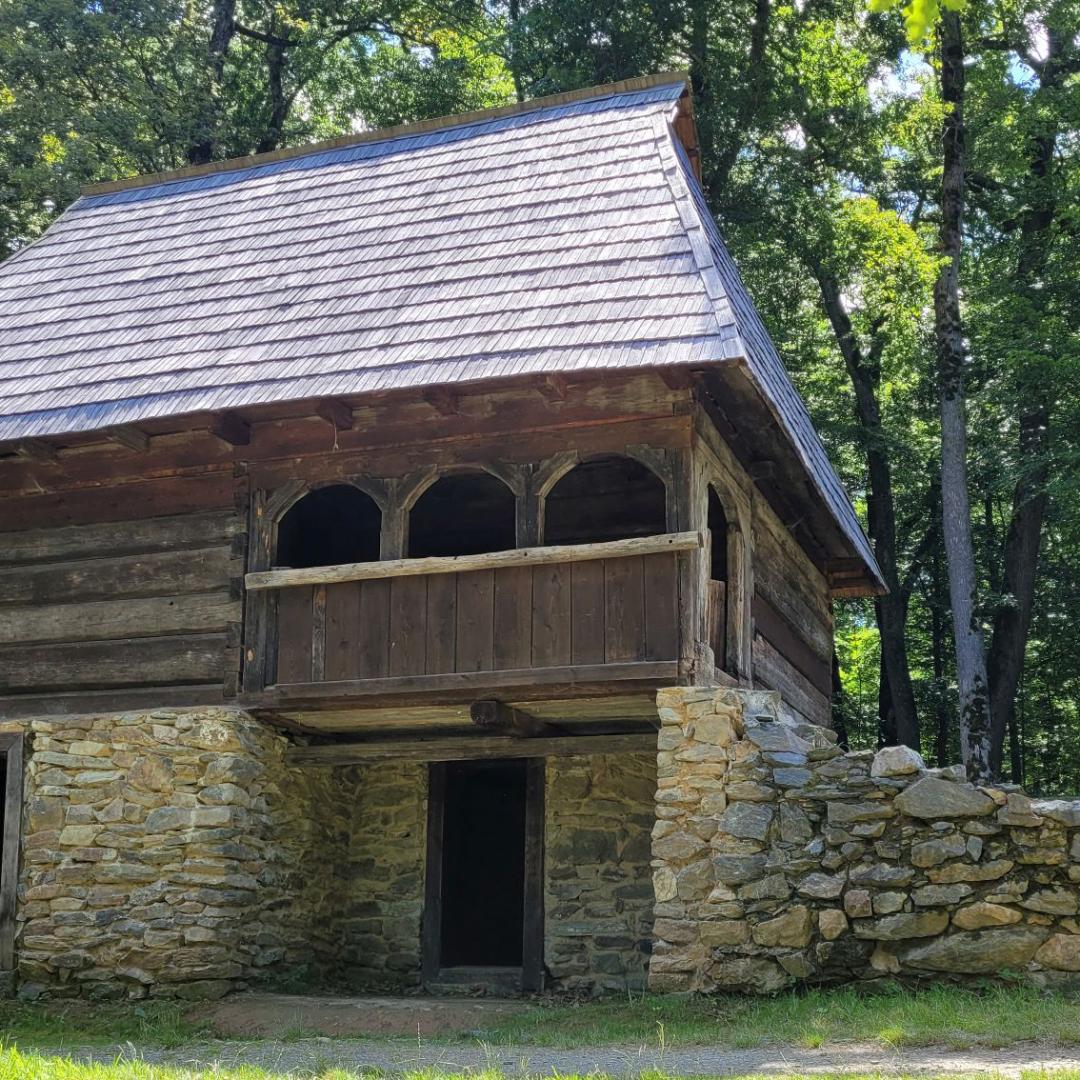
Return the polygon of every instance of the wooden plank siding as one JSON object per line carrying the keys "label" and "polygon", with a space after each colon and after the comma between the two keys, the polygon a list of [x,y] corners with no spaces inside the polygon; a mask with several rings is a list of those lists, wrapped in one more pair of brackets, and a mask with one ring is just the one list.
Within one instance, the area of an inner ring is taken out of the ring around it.
{"label": "wooden plank siding", "polygon": [[[183,703],[187,687],[193,704],[234,694],[239,661],[244,532],[243,517],[229,506],[183,514],[30,528],[3,535],[0,544],[0,716],[132,707],[153,702],[155,689],[163,699]],[[51,504],[30,521],[52,520]],[[106,513],[114,501],[103,492],[100,502]],[[150,513],[159,506],[156,496],[144,502]]]}
{"label": "wooden plank siding", "polygon": [[[679,655],[675,553],[662,553],[584,562],[490,569],[326,584],[325,677],[327,681],[460,673],[677,660]],[[320,682],[313,668],[311,642],[316,623],[313,585],[280,589],[277,667],[277,684]],[[359,632],[339,632],[345,624]]]}

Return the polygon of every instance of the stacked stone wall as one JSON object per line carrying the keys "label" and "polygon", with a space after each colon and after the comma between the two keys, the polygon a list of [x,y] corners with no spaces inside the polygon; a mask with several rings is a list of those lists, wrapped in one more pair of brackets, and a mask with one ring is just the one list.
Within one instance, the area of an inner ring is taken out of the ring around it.
{"label": "stacked stone wall", "polygon": [[656,770],[654,754],[642,755],[600,755],[548,759],[545,796],[546,836],[545,873],[545,957],[551,989],[566,991],[640,989],[645,986],[651,935],[653,896],[649,873],[650,833],[653,825]]}
{"label": "stacked stone wall", "polygon": [[1061,986],[1080,979],[1080,801],[1032,800],[1016,789],[969,785],[960,769],[930,770],[907,748],[844,754],[825,728],[783,722],[776,694],[684,688],[661,691],[656,822],[652,840],[657,923],[649,983],[657,990],[772,992],[798,983],[1022,977],[1043,986]]}
{"label": "stacked stone wall", "polygon": [[105,997],[159,995],[208,996],[252,982],[319,980],[335,962],[339,943],[325,916],[338,906],[357,778],[347,770],[299,770],[284,764],[286,740],[246,714],[227,708],[40,719],[2,727],[27,734],[21,873],[18,887],[16,951],[20,989],[26,997],[43,992]]}
{"label": "stacked stone wall", "polygon": [[340,946],[337,982],[360,989],[387,988],[418,985],[420,978],[421,923],[423,910],[428,776],[427,765],[412,763],[382,763],[351,769],[356,796],[349,810],[348,853],[336,912],[326,912],[327,925],[332,926]]}

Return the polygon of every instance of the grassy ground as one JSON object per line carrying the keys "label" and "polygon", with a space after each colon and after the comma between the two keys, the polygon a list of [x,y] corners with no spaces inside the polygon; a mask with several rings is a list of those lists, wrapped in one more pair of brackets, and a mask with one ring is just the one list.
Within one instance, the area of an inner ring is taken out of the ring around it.
{"label": "grassy ground", "polygon": [[[434,1041],[482,1041],[497,1046],[546,1046],[568,1048],[619,1044],[683,1046],[704,1045],[741,1049],[776,1043],[816,1048],[843,1041],[875,1042],[889,1047],[940,1046],[956,1049],[978,1046],[1001,1047],[1028,1040],[1080,1046],[1080,994],[1044,994],[1028,988],[993,988],[977,991],[938,987],[919,991],[899,990],[870,995],[848,990],[819,991],[760,999],[737,997],[693,998],[650,996],[568,1004],[537,1004],[476,1030]],[[24,1048],[127,1043],[173,1049],[215,1036],[209,1021],[193,1019],[190,1006],[157,1002],[120,1006],[89,1006],[78,1002],[35,1005],[0,1002],[0,1040]],[[320,1033],[313,1029],[294,1034],[283,1028],[277,1038],[311,1037]]]}
{"label": "grassy ground", "polygon": [[817,991],[756,1000],[743,997],[687,998],[648,996],[631,1000],[605,1000],[574,1005],[539,1006],[496,1023],[482,1037],[499,1045],[539,1045],[563,1047],[664,1041],[669,1045],[714,1044],[743,1049],[772,1042],[815,1047],[838,1041],[874,1041],[890,1046],[1002,1047],[1028,1039],[1080,1045],[1080,995],[1043,994],[1029,988],[994,988],[976,991],[940,987],[918,991],[902,990],[870,995],[850,990]]}
{"label": "grassy ground", "polygon": [[[62,1058],[19,1053],[15,1050],[0,1050],[0,1080],[295,1080],[295,1073],[288,1077],[248,1067],[237,1070],[215,1068],[211,1071],[158,1066],[135,1062],[89,1065],[77,1064]],[[507,1080],[503,1073],[492,1071],[480,1071],[464,1075],[427,1071],[403,1074],[399,1080]],[[377,1073],[359,1074],[334,1068],[329,1071],[316,1071],[306,1074],[304,1080],[375,1080]],[[1020,1080],[1080,1080],[1080,1072],[1063,1070],[1052,1072],[1025,1072]],[[878,1076],[847,1074],[837,1075],[815,1074],[812,1080],[882,1080]],[[660,1072],[642,1073],[638,1080],[690,1080],[690,1078],[675,1078]],[[592,1074],[587,1078],[553,1075],[542,1080],[610,1080],[602,1074]],[[955,1072],[947,1077],[918,1076],[917,1080],[964,1080]],[[780,1076],[773,1074],[767,1080],[810,1080],[797,1074]],[[916,1078],[889,1075],[889,1080],[916,1080]],[[743,1077],[728,1080],[766,1080],[762,1078]],[[983,1073],[982,1080],[994,1080]]]}

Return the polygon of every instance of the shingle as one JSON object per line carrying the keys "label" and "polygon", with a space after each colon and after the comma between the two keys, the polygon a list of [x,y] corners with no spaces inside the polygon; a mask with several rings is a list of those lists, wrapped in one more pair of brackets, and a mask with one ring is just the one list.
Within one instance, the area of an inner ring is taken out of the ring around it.
{"label": "shingle", "polygon": [[845,535],[871,568],[874,561],[850,505],[717,232],[671,125],[685,82],[675,78],[638,87],[376,139],[195,175],[156,179],[79,198],[37,243],[0,265],[0,439],[67,434],[148,419],[273,402],[534,373],[716,363],[743,357]]}

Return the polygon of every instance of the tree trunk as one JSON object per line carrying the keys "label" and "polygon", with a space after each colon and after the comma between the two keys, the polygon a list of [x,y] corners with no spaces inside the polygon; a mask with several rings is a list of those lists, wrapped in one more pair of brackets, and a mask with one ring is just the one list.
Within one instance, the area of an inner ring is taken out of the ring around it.
{"label": "tree trunk", "polygon": [[876,557],[889,592],[875,600],[875,614],[880,636],[883,683],[887,683],[887,693],[879,696],[880,736],[919,750],[920,744],[919,724],[911,678],[906,639],[907,599],[901,586],[897,554],[896,522],[891,461],[888,457],[877,395],[879,379],[879,360],[872,346],[870,357],[865,357],[841,300],[839,284],[821,264],[813,266],[820,288],[822,299],[853,387],[861,441],[866,457],[869,481],[867,495],[868,526]]}
{"label": "tree trunk", "polygon": [[963,111],[965,84],[963,35],[959,13],[945,9],[940,26],[942,99],[947,110],[943,127],[943,181],[941,203],[940,250],[944,260],[934,287],[935,328],[941,428],[943,538],[947,560],[954,635],[962,757],[970,779],[983,782],[990,778],[990,707],[983,638],[976,611],[977,591],[966,458],[967,444],[964,375],[966,352],[959,297],[959,278],[964,210],[966,149]]}
{"label": "tree trunk", "polygon": [[950,718],[944,694],[946,649],[945,628],[942,616],[942,603],[943,595],[939,552],[935,550],[933,557],[933,594],[931,608],[932,664],[935,689],[935,756],[938,767],[946,767],[951,763],[950,734]]}
{"label": "tree trunk", "polygon": [[235,12],[236,0],[214,0],[211,13],[211,32],[208,44],[209,62],[202,100],[198,112],[198,119],[187,153],[188,162],[193,165],[209,163],[212,159],[217,145],[220,103],[226,58],[235,30]]}
{"label": "tree trunk", "polygon": [[[1021,400],[1027,403],[1018,420],[1020,474],[1014,490],[1011,517],[1005,545],[1002,587],[1003,601],[995,612],[989,657],[991,725],[991,765],[996,776],[1001,770],[1006,732],[1010,737],[1010,756],[1014,781],[1022,768],[1015,719],[1016,696],[1022,673],[1034,601],[1041,536],[1048,499],[1047,495],[1050,406],[1039,378],[1029,387],[1021,380]],[[1033,140],[1028,172],[1031,190],[1020,224],[1020,248],[1015,281],[1028,306],[1024,329],[1037,341],[1041,340],[1046,297],[1040,286],[1049,254],[1049,235],[1059,212],[1053,171],[1059,131],[1056,109],[1048,107],[1036,114],[1045,119],[1045,126]],[[1064,76],[1060,63],[1063,40],[1059,32],[1051,27],[1047,34],[1047,54],[1036,99],[1056,93]]]}

